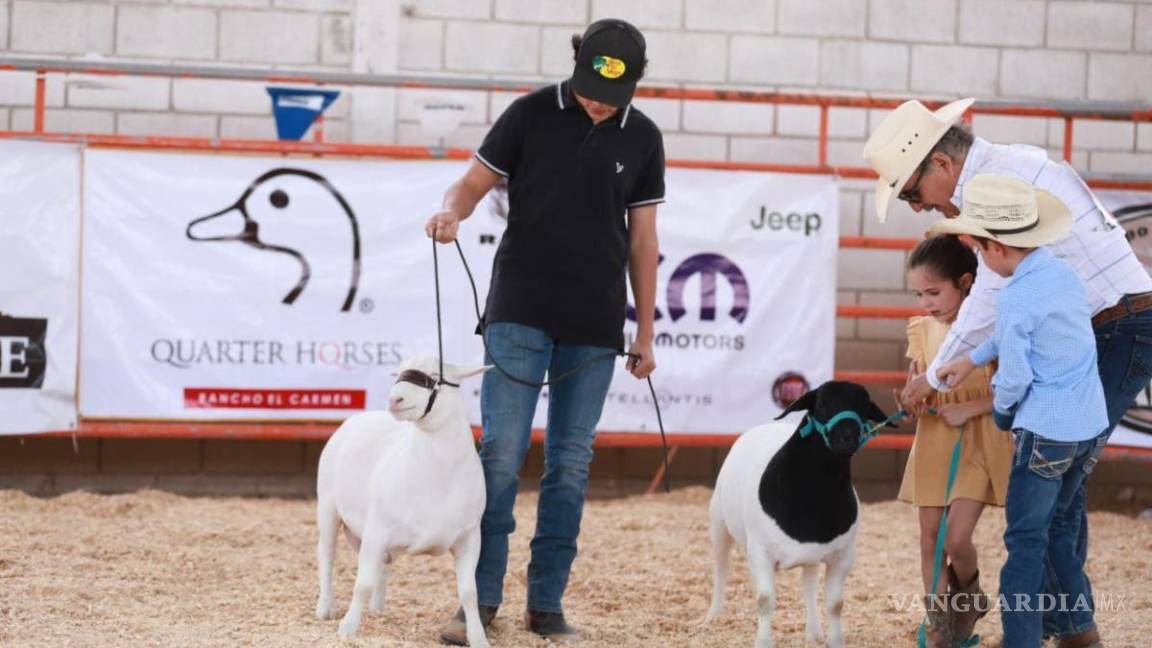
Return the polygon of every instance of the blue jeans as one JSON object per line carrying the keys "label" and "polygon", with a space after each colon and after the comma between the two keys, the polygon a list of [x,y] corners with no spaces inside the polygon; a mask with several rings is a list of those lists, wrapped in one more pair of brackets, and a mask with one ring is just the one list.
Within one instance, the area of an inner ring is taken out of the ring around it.
{"label": "blue jeans", "polygon": [[[531,558],[528,568],[527,608],[537,611],[563,612],[561,602],[576,554],[593,440],[614,370],[615,349],[558,343],[540,329],[513,323],[492,323],[486,327],[489,365],[493,357],[508,373],[528,382],[542,382],[546,374],[557,377],[596,356],[605,356],[571,377],[549,387],[544,472],[540,487],[536,533],[531,543]],[[479,604],[498,607],[503,601],[503,583],[508,561],[508,537],[515,529],[514,506],[519,484],[519,473],[529,446],[533,419],[541,389],[517,384],[495,368],[484,375],[481,392],[483,434],[480,453],[486,481],[487,503],[481,526],[482,546],[476,576]]]}
{"label": "blue jeans", "polygon": [[[1088,441],[1060,442],[1047,439],[1023,428],[1017,428],[1016,433],[1016,450],[1010,475],[1005,514],[1007,523],[1004,539],[1008,555],[1000,575],[1001,617],[1004,632],[1003,645],[1008,648],[1039,648],[1042,643],[1042,611],[1049,607],[1063,610],[1060,614],[1078,625],[1092,624],[1091,597],[1083,561],[1076,555],[1081,509],[1077,504],[1077,494],[1094,467],[1107,440],[1107,431]],[[1058,596],[1045,600],[1045,576],[1048,569]]]}
{"label": "blue jeans", "polygon": [[[1098,366],[1104,390],[1109,424],[1105,437],[1115,428],[1136,397],[1152,380],[1152,310],[1131,314],[1095,328],[1097,344]],[[1064,636],[1079,633],[1095,626],[1091,615],[1074,615],[1056,611],[1044,614],[1045,635]],[[1076,554],[1081,563],[1086,562],[1088,542],[1087,508],[1085,483],[1081,484],[1074,496],[1073,508],[1077,521]],[[1055,572],[1052,566],[1047,565],[1045,591],[1058,596],[1059,590],[1054,586]],[[1091,606],[1091,588],[1089,583],[1087,589]]]}

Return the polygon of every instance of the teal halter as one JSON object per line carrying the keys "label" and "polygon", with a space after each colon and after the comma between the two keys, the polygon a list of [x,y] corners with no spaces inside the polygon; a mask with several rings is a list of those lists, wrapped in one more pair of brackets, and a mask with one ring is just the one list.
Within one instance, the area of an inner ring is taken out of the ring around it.
{"label": "teal halter", "polygon": [[827,432],[841,420],[850,420],[855,421],[862,432],[861,439],[857,450],[862,447],[872,438],[876,435],[875,430],[854,411],[846,410],[836,414],[825,423],[822,423],[816,419],[811,414],[807,415],[805,424],[800,428],[799,433],[801,437],[806,437],[814,432],[819,434],[823,439],[826,446],[831,447]]}
{"label": "teal halter", "polygon": [[831,449],[831,445],[827,435],[829,430],[837,423],[843,420],[854,420],[862,432],[857,451],[878,435],[881,428],[890,423],[894,423],[908,416],[907,411],[901,410],[884,420],[872,426],[855,412],[847,409],[838,413],[825,423],[821,423],[810,414],[806,415],[806,421],[799,431],[800,437],[806,437],[814,432],[818,433],[823,438],[825,445]]}

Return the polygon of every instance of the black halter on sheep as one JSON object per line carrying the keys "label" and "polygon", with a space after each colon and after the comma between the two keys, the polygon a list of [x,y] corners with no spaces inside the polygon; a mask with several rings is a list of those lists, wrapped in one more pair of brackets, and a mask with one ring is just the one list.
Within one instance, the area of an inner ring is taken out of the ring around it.
{"label": "black halter on sheep", "polygon": [[792,403],[778,416],[777,420],[792,412],[807,411],[805,418],[768,464],[760,480],[759,495],[762,508],[788,536],[802,542],[827,542],[847,531],[857,519],[857,501],[850,474],[851,458],[871,435],[871,425],[886,421],[888,417],[871,399],[866,389],[852,382],[830,381],[808,392]]}

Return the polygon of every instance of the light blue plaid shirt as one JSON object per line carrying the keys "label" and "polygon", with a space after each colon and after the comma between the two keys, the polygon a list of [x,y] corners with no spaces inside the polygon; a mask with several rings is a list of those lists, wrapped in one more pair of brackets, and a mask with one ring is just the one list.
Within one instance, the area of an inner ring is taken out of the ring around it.
{"label": "light blue plaid shirt", "polygon": [[995,409],[1002,413],[1016,412],[1013,427],[1026,429],[1042,437],[1056,441],[1075,442],[1094,438],[1107,427],[1107,415],[1103,391],[1098,372],[1095,336],[1090,322],[1092,314],[1085,289],[1077,273],[1045,248],[1038,248],[1023,259],[1000,292],[997,301],[994,334],[970,354],[971,360],[979,366],[999,357],[999,367],[992,381]]}

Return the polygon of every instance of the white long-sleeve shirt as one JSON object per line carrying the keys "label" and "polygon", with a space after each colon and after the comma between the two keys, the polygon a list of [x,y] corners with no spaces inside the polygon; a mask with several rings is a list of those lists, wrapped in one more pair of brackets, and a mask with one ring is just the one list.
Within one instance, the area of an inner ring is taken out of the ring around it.
{"label": "white long-sleeve shirt", "polygon": [[[968,152],[952,200],[955,205],[962,206],[962,191],[966,182],[977,174],[993,174],[1019,178],[1058,197],[1066,204],[1074,219],[1070,236],[1046,248],[1070,265],[1080,277],[1087,292],[1090,307],[1093,315],[1118,303],[1123,295],[1152,291],[1152,279],[1135,255],[1122,229],[1113,217],[1099,202],[1073,168],[1066,163],[1051,160],[1044,149],[1023,145],[997,145],[977,137]],[[964,353],[969,353],[991,336],[995,326],[997,297],[1007,280],[990,270],[979,256],[977,275],[968,298],[964,301],[951,328],[926,374],[929,384],[938,391],[942,387],[936,376],[938,367]]]}

